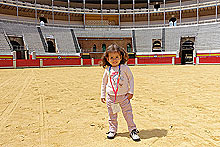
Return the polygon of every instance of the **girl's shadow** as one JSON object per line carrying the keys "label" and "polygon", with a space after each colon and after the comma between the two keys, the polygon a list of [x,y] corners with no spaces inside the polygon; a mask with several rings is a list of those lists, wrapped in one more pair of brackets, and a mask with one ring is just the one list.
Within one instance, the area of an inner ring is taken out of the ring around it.
{"label": "girl's shadow", "polygon": [[[158,138],[165,137],[167,135],[168,131],[164,129],[152,129],[150,130],[141,130],[139,131],[139,135],[141,139],[147,139],[155,137],[160,137]],[[129,132],[125,132],[123,133],[117,133],[117,136],[124,137],[128,137],[129,139]]]}

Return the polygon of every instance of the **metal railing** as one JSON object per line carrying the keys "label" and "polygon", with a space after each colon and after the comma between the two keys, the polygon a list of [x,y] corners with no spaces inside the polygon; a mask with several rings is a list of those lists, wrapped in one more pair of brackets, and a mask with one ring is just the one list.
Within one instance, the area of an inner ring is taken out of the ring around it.
{"label": "metal railing", "polygon": [[[137,9],[101,9],[103,10],[97,9],[91,9],[85,8],[87,9],[79,8],[72,8],[53,6],[53,7],[48,5],[36,4],[36,10],[52,11],[53,10],[55,12],[72,13],[81,14],[112,14],[116,15],[131,14],[145,14],[149,12],[150,13],[163,13],[165,9],[165,12],[178,11],[183,10],[181,11],[192,9],[202,8],[219,6],[220,5],[220,1],[213,0],[209,2],[204,2],[196,4],[191,4],[180,6],[176,6],[161,8],[158,9],[160,10],[155,11],[155,9],[149,9],[145,8]],[[35,4],[30,4],[32,3],[18,1],[8,0],[0,0],[0,4],[12,6],[17,6],[21,8],[24,8],[35,9]]]}
{"label": "metal railing", "polygon": [[[11,1],[13,0],[0,0],[0,4],[23,8],[31,9],[35,9],[35,11],[51,11],[52,13],[56,12],[69,13],[67,14],[72,13],[85,15],[87,14],[108,15],[118,15],[120,18],[120,15],[132,14],[134,18],[134,16],[140,14],[148,14],[159,13],[163,13],[165,20],[166,11],[167,12],[176,11],[180,12],[180,15],[182,11],[196,9],[197,13],[197,21],[182,23],[182,20],[181,15],[180,18],[180,23],[176,24],[178,25],[199,24],[204,23],[217,22],[218,20],[218,14],[217,7],[220,6],[220,1],[216,0],[211,0],[213,1],[199,3],[199,1],[197,0],[197,4],[192,4],[176,6],[161,8],[157,11],[153,9],[123,9],[100,9],[102,10],[96,9],[71,8],[52,6],[45,5],[26,3],[28,2],[22,2],[17,0]],[[94,28],[99,27],[99,28],[103,27],[103,28],[107,27],[118,28],[142,28],[161,27],[165,27],[169,26],[164,19],[164,24],[157,24],[153,25],[148,23],[148,25],[136,24],[135,20],[133,20],[132,25],[121,25],[119,21],[119,25],[86,25],[84,21],[84,25],[65,24],[54,24],[54,16],[53,18],[53,24],[47,24],[48,26],[53,25],[51,26],[66,27],[85,27]],[[216,19],[199,20],[198,11],[198,9],[203,8],[207,8],[209,7],[216,7]],[[17,22],[19,21],[17,18]],[[150,20],[145,20],[148,21]]]}

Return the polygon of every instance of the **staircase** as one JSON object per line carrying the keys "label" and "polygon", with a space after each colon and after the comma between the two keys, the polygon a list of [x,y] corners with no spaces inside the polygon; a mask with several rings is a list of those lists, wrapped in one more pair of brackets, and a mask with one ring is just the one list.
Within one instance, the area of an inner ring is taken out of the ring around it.
{"label": "staircase", "polygon": [[80,53],[80,47],[78,41],[76,37],[73,29],[71,29],[71,33],[73,38],[74,44],[76,51],[76,53]]}
{"label": "staircase", "polygon": [[40,38],[42,42],[45,52],[48,52],[48,49],[46,41],[44,38],[43,34],[40,27],[37,27],[38,33],[39,31]]}

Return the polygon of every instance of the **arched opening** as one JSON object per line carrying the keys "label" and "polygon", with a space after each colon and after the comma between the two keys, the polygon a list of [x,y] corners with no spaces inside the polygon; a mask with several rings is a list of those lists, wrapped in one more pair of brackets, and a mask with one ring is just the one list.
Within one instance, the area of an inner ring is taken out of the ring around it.
{"label": "arched opening", "polygon": [[161,52],[162,50],[161,40],[154,40],[153,43],[152,52]]}
{"label": "arched opening", "polygon": [[96,52],[96,45],[94,43],[93,48],[93,52]]}
{"label": "arched opening", "polygon": [[131,52],[131,44],[129,42],[127,45],[127,52]]}
{"label": "arched opening", "polygon": [[13,48],[13,51],[21,50],[21,45],[16,41],[10,41],[11,44]]}
{"label": "arched opening", "polygon": [[25,52],[24,47],[20,45],[17,41],[10,41],[11,44],[13,48],[13,51],[16,51],[16,59],[25,59]]}
{"label": "arched opening", "polygon": [[194,48],[194,42],[193,42],[190,40],[186,40],[182,45],[182,49],[186,49],[193,50]]}
{"label": "arched opening", "polygon": [[106,44],[102,44],[102,51],[105,52],[106,50]]}
{"label": "arched opening", "polygon": [[182,65],[187,64],[193,64],[193,59],[194,43],[195,37],[185,38],[183,37],[181,41],[181,49],[180,53],[181,57],[181,63]]}
{"label": "arched opening", "polygon": [[48,52],[51,53],[56,53],[56,49],[53,42],[51,41],[47,41],[48,47]]}

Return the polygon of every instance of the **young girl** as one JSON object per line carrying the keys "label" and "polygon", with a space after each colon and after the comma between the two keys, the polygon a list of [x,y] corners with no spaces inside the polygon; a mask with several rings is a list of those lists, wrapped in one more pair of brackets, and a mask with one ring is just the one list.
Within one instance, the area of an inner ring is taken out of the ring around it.
{"label": "young girl", "polygon": [[[105,70],[102,81],[101,90],[101,100],[103,103],[107,103],[108,112],[109,116],[109,131],[107,137],[108,139],[112,139],[115,137],[117,130],[118,125],[117,118],[117,113],[120,108],[121,107],[123,115],[127,123],[130,136],[134,141],[139,141],[140,137],[137,135],[138,131],[135,124],[133,120],[132,108],[131,105],[130,100],[133,96],[134,90],[134,81],[132,73],[127,65],[125,65],[128,59],[128,55],[126,51],[118,46],[114,44],[113,44],[108,47],[106,51],[103,55],[101,64]],[[107,91],[107,95],[106,97],[106,93]]]}

